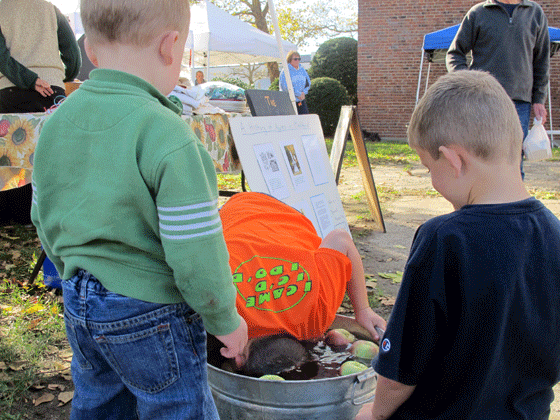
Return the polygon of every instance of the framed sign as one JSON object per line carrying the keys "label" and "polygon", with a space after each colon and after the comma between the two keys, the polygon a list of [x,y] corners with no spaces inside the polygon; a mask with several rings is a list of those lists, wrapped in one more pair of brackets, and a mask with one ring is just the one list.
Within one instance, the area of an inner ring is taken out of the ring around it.
{"label": "framed sign", "polygon": [[252,90],[250,89],[245,91],[248,105],[252,116],[267,116],[290,115],[295,115],[296,113],[293,105],[290,100],[288,92],[267,90]]}

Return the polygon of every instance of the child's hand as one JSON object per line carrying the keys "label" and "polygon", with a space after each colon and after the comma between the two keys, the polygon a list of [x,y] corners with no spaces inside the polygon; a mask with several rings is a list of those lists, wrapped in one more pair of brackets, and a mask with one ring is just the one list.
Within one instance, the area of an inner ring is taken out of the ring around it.
{"label": "child's hand", "polygon": [[376,326],[384,330],[386,329],[386,321],[380,316],[373,311],[369,306],[360,310],[355,313],[355,318],[358,323],[370,332],[371,335],[376,342],[379,342],[380,338],[381,338],[378,333],[375,329]]}
{"label": "child's hand", "polygon": [[225,346],[220,349],[220,353],[227,358],[234,358],[238,355],[242,353],[247,343],[248,339],[248,328],[245,320],[241,317],[241,322],[238,328],[233,332],[229,334],[215,337],[222,342]]}

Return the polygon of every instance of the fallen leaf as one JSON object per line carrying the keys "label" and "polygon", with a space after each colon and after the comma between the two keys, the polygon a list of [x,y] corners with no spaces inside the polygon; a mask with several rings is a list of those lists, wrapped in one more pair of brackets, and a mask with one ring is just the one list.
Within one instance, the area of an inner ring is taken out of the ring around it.
{"label": "fallen leaf", "polygon": [[5,362],[1,361],[0,362],[0,370],[6,370],[8,368]]}
{"label": "fallen leaf", "polygon": [[366,285],[367,289],[368,287],[371,288],[376,288],[377,286],[377,282],[375,281],[366,281],[365,285]]}
{"label": "fallen leaf", "polygon": [[26,314],[32,314],[37,312],[42,311],[46,308],[41,304],[35,303],[37,304],[35,304],[28,308],[23,312]]}
{"label": "fallen leaf", "polygon": [[57,390],[64,391],[66,387],[64,385],[60,384],[50,384],[47,386],[49,390]]}
{"label": "fallen leaf", "polygon": [[61,375],[63,378],[64,379],[68,381],[72,380],[72,378],[71,374],[63,374]]}
{"label": "fallen leaf", "polygon": [[60,352],[58,356],[62,359],[67,360],[71,360],[73,355],[73,354],[72,350],[65,350],[61,352]]}
{"label": "fallen leaf", "polygon": [[11,370],[15,371],[19,371],[24,369],[26,362],[22,361],[17,361],[19,362],[13,362],[8,364],[8,366]]}
{"label": "fallen leaf", "polygon": [[35,400],[33,400],[33,404],[36,406],[41,405],[39,404],[47,403],[53,400],[54,400],[55,396],[52,394],[48,393],[43,395],[42,396]]}
{"label": "fallen leaf", "polygon": [[398,245],[397,243],[397,245],[393,245],[394,248],[405,249],[406,249],[406,247],[402,245]]}
{"label": "fallen leaf", "polygon": [[59,407],[66,404],[73,399],[73,397],[74,391],[65,391],[67,392],[62,392],[58,395],[58,399],[60,402],[58,405]]}
{"label": "fallen leaf", "polygon": [[60,371],[64,371],[70,368],[70,364],[66,362],[63,363],[59,362],[54,362],[53,365],[56,370]]}
{"label": "fallen leaf", "polygon": [[380,305],[381,304],[387,306],[391,306],[395,304],[396,298],[391,296],[392,297],[383,297],[379,298]]}
{"label": "fallen leaf", "polygon": [[398,274],[394,273],[386,272],[378,272],[377,275],[383,278],[392,280],[393,279],[396,277],[398,277]]}
{"label": "fallen leaf", "polygon": [[39,318],[30,321],[28,327],[29,330],[33,330],[34,329],[41,323],[42,319],[43,318]]}

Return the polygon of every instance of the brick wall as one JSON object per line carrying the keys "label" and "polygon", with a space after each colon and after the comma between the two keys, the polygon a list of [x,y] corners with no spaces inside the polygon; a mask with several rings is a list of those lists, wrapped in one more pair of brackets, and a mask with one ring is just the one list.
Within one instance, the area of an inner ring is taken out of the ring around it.
{"label": "brick wall", "polygon": [[[406,140],[406,127],[415,104],[424,35],[460,23],[467,10],[479,1],[467,0],[402,0],[398,1],[382,0],[359,0],[358,73],[358,111],[362,129],[379,134],[383,140]],[[560,50],[551,60],[551,82],[552,118],[554,129],[560,129]],[[549,26],[560,27],[560,0],[540,0],[539,3],[547,15]],[[428,83],[433,83],[438,77],[446,72],[445,64],[432,63]],[[420,97],[425,89],[428,64],[424,59]]]}

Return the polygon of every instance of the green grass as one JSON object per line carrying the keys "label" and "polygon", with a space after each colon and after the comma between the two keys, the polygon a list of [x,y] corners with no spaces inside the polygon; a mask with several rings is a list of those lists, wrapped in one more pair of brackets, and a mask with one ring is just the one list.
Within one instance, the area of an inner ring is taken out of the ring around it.
{"label": "green grass", "polygon": [[59,296],[45,287],[40,273],[33,286],[26,283],[36,262],[37,256],[41,251],[34,227],[15,226],[11,227],[1,227],[0,232],[0,319],[0,420],[17,419],[22,417],[17,408],[26,397],[28,388],[45,374],[48,369],[45,364],[49,354],[66,346],[65,328],[62,315],[63,311]]}
{"label": "green grass", "polygon": [[[406,143],[386,142],[373,142],[367,141],[365,144],[370,164],[374,165],[391,163],[396,164],[408,165],[412,162],[418,162],[419,158],[415,151]],[[349,139],[346,144],[345,153],[343,163],[344,166],[355,166],[358,164],[353,142]],[[332,147],[333,138],[326,138],[325,140],[329,154]]]}

